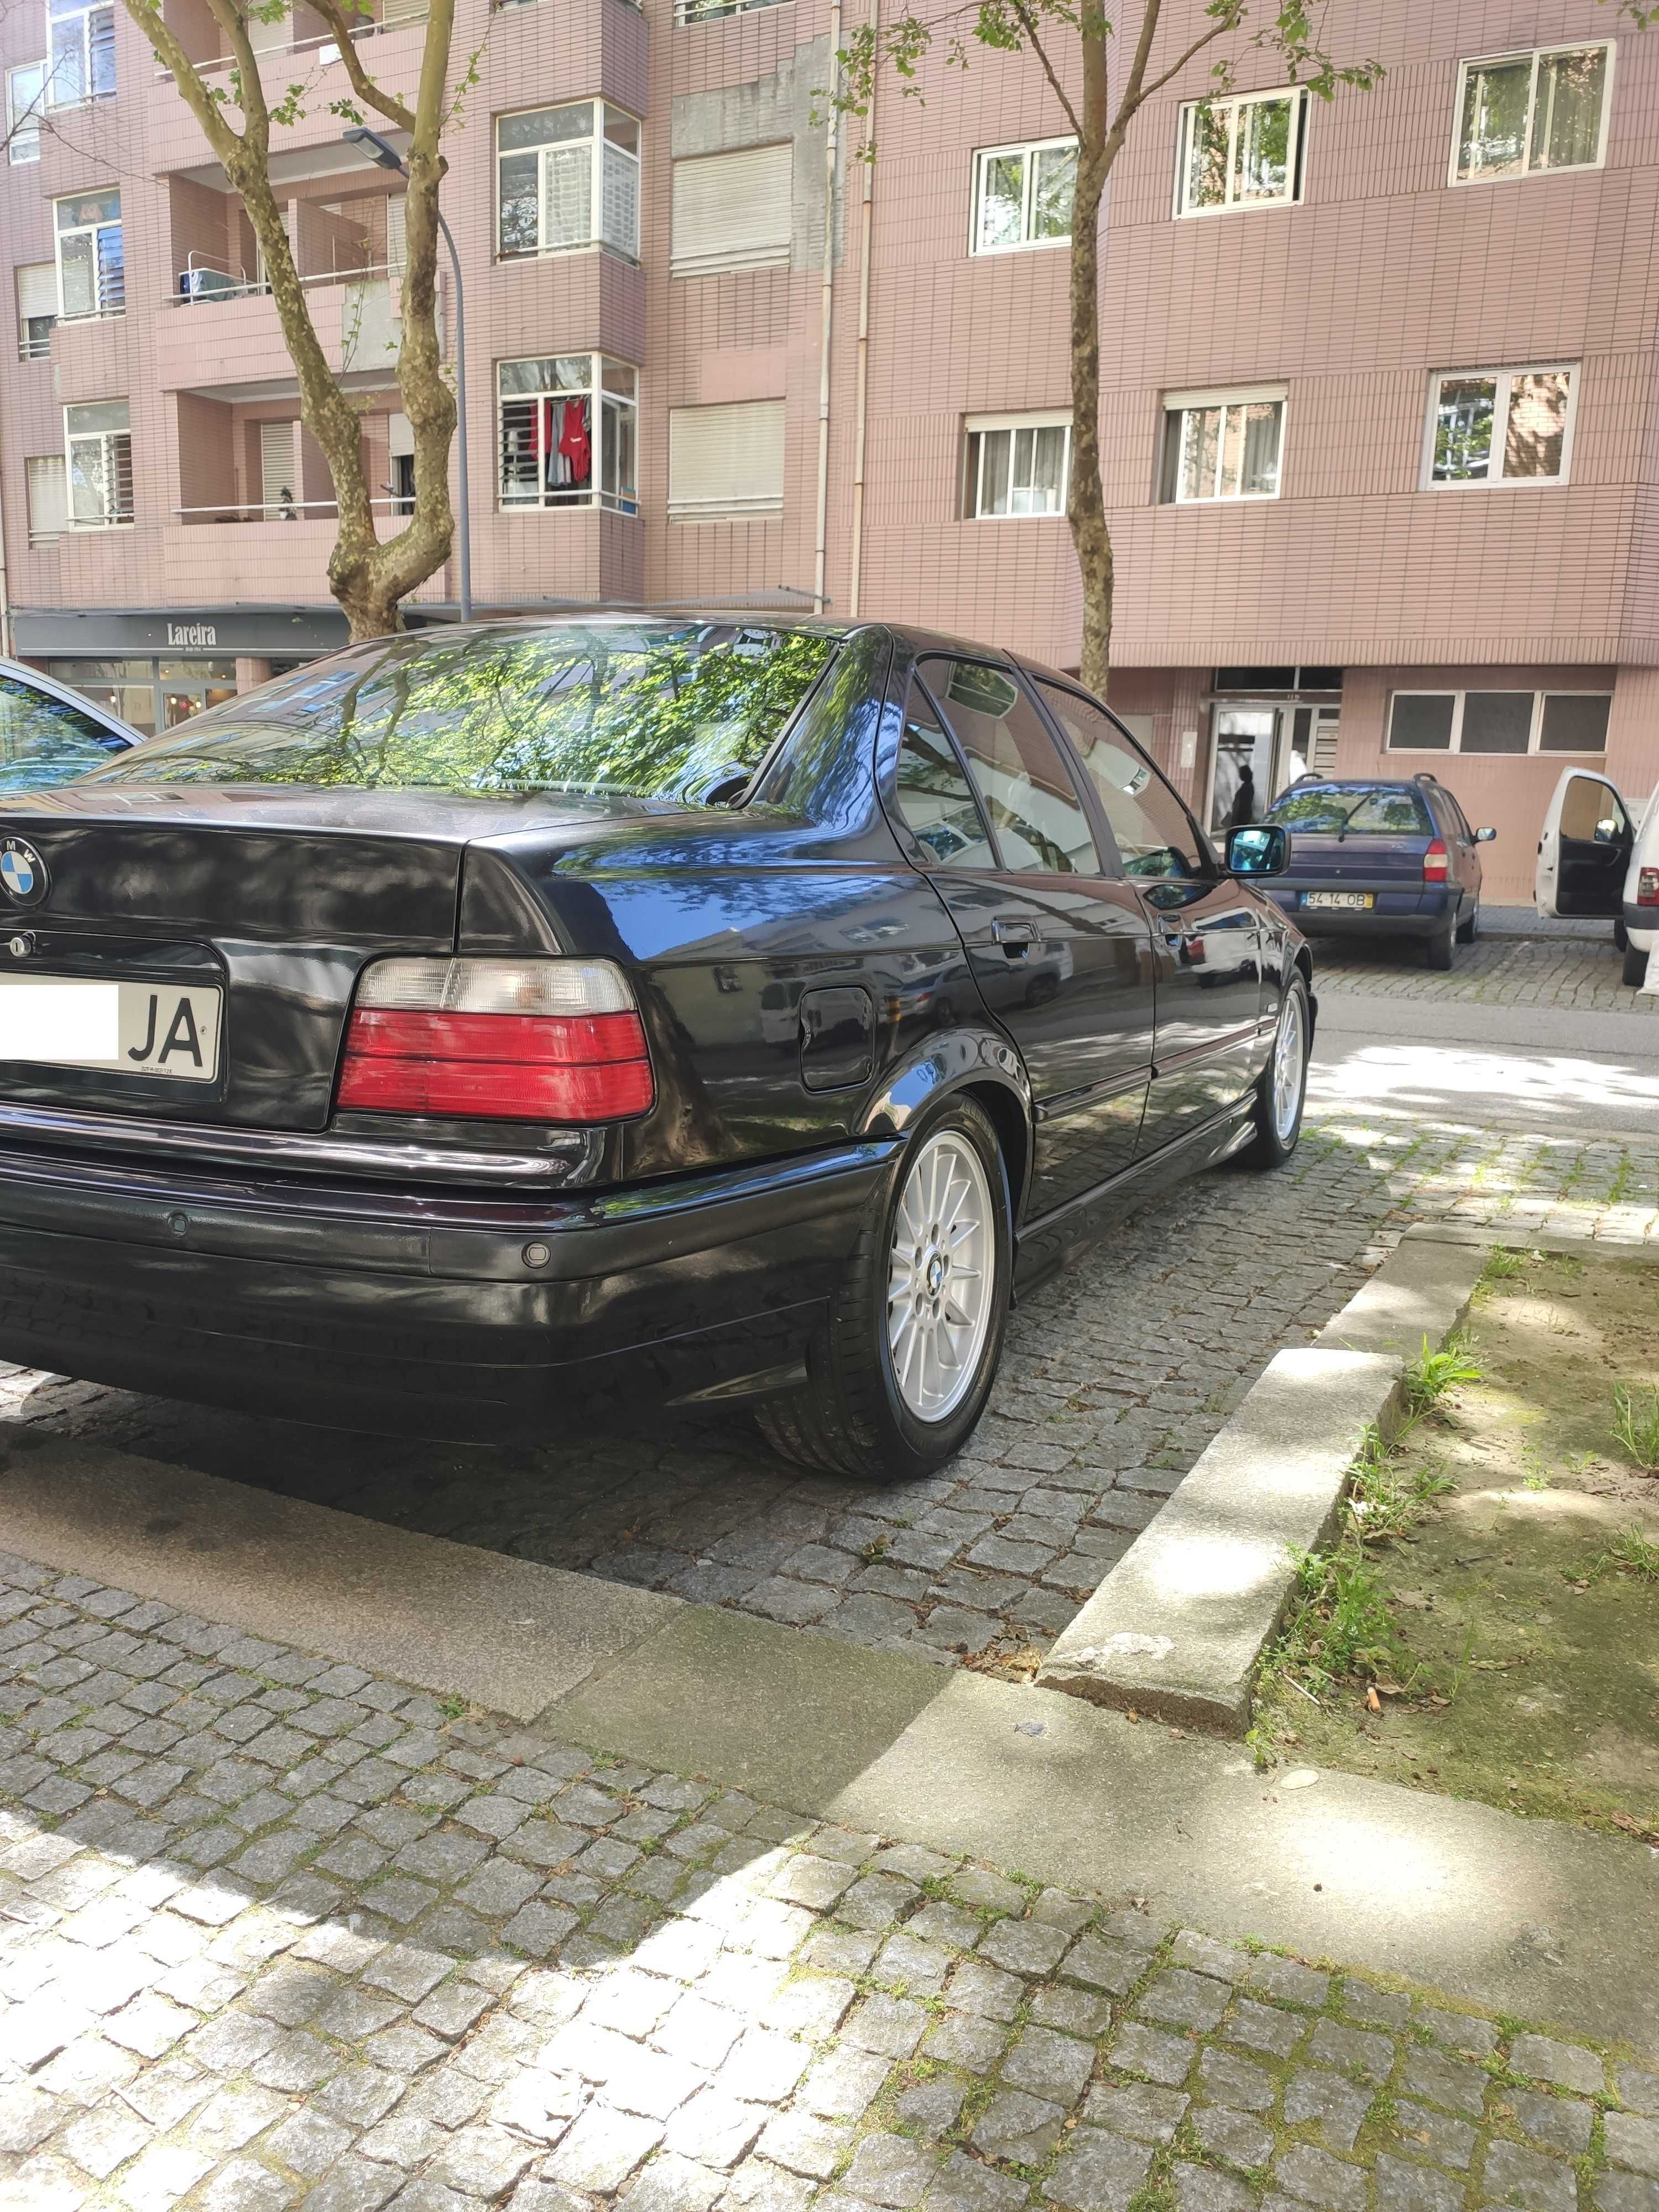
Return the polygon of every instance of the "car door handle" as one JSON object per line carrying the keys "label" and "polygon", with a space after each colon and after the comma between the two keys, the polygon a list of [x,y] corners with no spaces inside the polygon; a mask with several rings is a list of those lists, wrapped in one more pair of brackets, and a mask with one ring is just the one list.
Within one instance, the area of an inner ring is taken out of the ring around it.
{"label": "car door handle", "polygon": [[998,917],[992,922],[992,935],[1010,958],[1020,957],[1041,946],[1042,940],[1040,927],[1036,921],[1025,917]]}

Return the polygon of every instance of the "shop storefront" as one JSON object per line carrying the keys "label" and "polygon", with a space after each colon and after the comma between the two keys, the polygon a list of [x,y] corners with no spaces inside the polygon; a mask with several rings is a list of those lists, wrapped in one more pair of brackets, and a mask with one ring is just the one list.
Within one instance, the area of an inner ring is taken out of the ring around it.
{"label": "shop storefront", "polygon": [[346,624],[337,610],[224,609],[184,610],[161,614],[100,610],[82,614],[20,609],[13,612],[16,655],[78,690],[147,736],[170,729],[287,670],[336,650],[346,642]]}

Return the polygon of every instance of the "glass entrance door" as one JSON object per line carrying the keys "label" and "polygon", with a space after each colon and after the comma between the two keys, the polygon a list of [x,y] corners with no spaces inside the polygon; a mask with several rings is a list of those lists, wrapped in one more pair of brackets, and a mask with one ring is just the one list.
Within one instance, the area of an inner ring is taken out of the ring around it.
{"label": "glass entrance door", "polygon": [[1263,702],[1215,707],[1214,733],[1206,824],[1212,836],[1220,842],[1231,825],[1260,819],[1279,793],[1310,769],[1315,710],[1310,708]]}

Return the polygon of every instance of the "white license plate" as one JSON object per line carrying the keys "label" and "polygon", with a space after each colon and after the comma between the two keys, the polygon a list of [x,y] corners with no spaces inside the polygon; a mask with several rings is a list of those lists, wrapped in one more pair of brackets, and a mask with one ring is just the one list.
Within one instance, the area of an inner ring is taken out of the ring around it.
{"label": "white license plate", "polygon": [[1368,892],[1349,891],[1310,891],[1303,894],[1304,908],[1347,910],[1364,910],[1371,908],[1374,904],[1374,894]]}
{"label": "white license plate", "polygon": [[88,1068],[112,1074],[209,1082],[216,1078],[220,1048],[222,997],[219,988],[133,981],[106,982],[41,975],[0,977],[0,1061]]}

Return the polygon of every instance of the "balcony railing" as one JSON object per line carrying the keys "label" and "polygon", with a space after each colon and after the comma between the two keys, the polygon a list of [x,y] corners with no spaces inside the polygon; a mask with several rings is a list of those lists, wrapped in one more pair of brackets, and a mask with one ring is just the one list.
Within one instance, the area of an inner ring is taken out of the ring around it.
{"label": "balcony railing", "polygon": [[[262,500],[252,502],[225,501],[205,506],[179,507],[173,511],[180,522],[188,525],[244,525],[267,522],[296,522],[306,520],[326,519],[338,515],[338,503],[335,499],[306,500],[283,498],[268,504]],[[404,517],[413,513],[413,501],[394,495],[370,499],[370,508]]]}
{"label": "balcony railing", "polygon": [[[342,58],[338,40],[331,34],[321,34],[288,44],[276,44],[255,50],[255,60],[300,55],[312,55],[322,67],[331,66]],[[350,34],[354,46],[379,36],[426,22],[428,15],[424,6],[406,14],[398,12],[390,21],[368,21],[353,27]],[[234,55],[226,53],[207,57],[196,62],[197,70],[204,76],[228,71],[236,66]],[[158,69],[155,76],[160,82],[172,78],[172,71]]]}
{"label": "balcony railing", "polygon": [[[270,295],[271,288],[267,278],[248,278],[245,270],[208,264],[192,253],[185,269],[179,273],[177,294],[167,298],[162,304],[175,307]],[[392,282],[402,277],[402,265],[385,262],[301,273],[298,279],[302,288],[357,285],[380,285],[388,291]]]}
{"label": "balcony railing", "polygon": [[783,3],[781,0],[675,0],[674,20],[678,27],[692,26],[755,11],[758,9]]}

